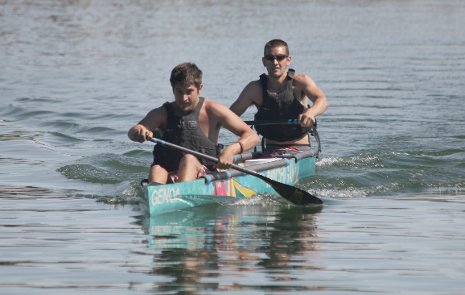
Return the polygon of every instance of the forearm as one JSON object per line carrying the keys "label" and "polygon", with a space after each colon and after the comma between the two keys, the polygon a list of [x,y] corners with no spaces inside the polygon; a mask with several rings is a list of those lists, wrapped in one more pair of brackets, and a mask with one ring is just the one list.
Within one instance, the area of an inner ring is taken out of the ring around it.
{"label": "forearm", "polygon": [[227,146],[223,151],[223,153],[229,153],[232,155],[234,155],[242,153],[256,146],[259,142],[259,138],[257,134],[253,131],[249,131],[251,132],[247,132],[240,136],[240,138],[235,142]]}
{"label": "forearm", "polygon": [[329,105],[325,94],[321,88],[307,75],[298,75],[296,79],[302,87],[306,97],[312,102],[312,106],[304,112],[304,115],[314,118],[320,115],[326,111]]}
{"label": "forearm", "polygon": [[250,130],[241,136],[237,142],[237,146],[238,146],[240,150],[238,153],[241,153],[250,149],[254,147],[258,144],[260,140],[258,135],[252,130]]}
{"label": "forearm", "polygon": [[316,117],[324,113],[327,109],[329,105],[326,97],[324,96],[320,96],[314,101],[312,106],[305,111],[306,114],[312,117]]}
{"label": "forearm", "polygon": [[316,117],[325,112],[328,107],[328,104],[325,96],[321,96],[316,99],[311,107],[306,110],[300,115],[298,117],[299,122],[302,127],[308,127],[315,124],[316,122]]}
{"label": "forearm", "polygon": [[250,149],[256,145],[259,141],[259,136],[253,131],[251,130],[244,133],[240,136],[239,140],[231,144],[224,149],[219,156],[219,161],[217,164],[217,168],[222,169],[226,169],[230,167],[233,162],[234,155],[242,153],[245,151]]}

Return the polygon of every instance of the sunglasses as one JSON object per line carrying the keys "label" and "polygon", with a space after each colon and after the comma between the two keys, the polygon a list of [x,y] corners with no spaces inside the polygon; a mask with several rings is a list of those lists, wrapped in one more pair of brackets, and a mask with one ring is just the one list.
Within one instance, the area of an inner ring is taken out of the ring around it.
{"label": "sunglasses", "polygon": [[267,55],[263,57],[265,58],[265,59],[269,61],[274,61],[275,59],[279,62],[280,62],[289,56],[285,55],[276,55],[278,56],[271,55]]}

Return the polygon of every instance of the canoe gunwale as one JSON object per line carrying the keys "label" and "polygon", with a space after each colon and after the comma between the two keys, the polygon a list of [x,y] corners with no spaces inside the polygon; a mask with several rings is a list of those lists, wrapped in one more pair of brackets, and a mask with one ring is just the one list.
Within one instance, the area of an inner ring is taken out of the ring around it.
{"label": "canoe gunwale", "polygon": [[[206,175],[201,178],[205,178],[205,182],[207,183],[218,180],[224,180],[244,175],[246,175],[246,173],[240,171],[234,170],[230,170],[223,172],[210,172]],[[283,159],[271,161],[270,162],[252,165],[247,166],[247,170],[248,169],[258,172],[264,171],[276,168],[284,167],[289,165],[289,159]]]}
{"label": "canoe gunwale", "polygon": [[[296,153],[269,158],[270,159],[274,159],[281,158],[278,160],[273,160],[269,162],[265,163],[255,164],[247,166],[248,169],[258,172],[260,172],[276,168],[284,167],[289,165],[291,159],[295,159],[296,162],[306,158],[312,157],[316,157],[317,155],[313,150],[309,150]],[[231,169],[227,171],[223,172],[208,172],[207,175],[200,177],[204,178],[206,183],[218,180],[224,180],[240,176],[247,174],[246,173]],[[242,160],[252,159],[256,159],[262,154],[257,152],[242,154]],[[263,159],[268,159],[266,158],[260,158]]]}

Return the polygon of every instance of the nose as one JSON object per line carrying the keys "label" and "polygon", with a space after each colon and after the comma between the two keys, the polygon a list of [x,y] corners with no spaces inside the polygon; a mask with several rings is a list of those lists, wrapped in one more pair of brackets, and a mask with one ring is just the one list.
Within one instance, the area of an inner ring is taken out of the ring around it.
{"label": "nose", "polygon": [[183,102],[188,102],[190,99],[188,94],[183,94],[182,98]]}

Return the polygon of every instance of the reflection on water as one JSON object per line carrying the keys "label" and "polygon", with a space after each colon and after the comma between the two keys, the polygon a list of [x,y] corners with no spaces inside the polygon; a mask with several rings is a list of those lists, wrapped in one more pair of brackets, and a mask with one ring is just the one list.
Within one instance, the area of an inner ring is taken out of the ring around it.
{"label": "reflection on water", "polygon": [[242,277],[251,274],[267,276],[270,281],[278,283],[280,290],[294,290],[307,287],[303,285],[291,287],[291,283],[299,279],[298,269],[310,270],[319,268],[312,260],[313,252],[318,248],[313,241],[318,235],[315,217],[321,209],[290,207],[225,207],[207,206],[155,217],[150,219],[149,231],[150,235],[149,245],[155,252],[153,274],[168,276],[172,279],[157,286],[157,291],[171,291],[175,290],[194,294],[198,291],[207,289],[214,290],[230,291],[248,288],[252,285],[259,289],[269,288],[260,282],[245,279],[243,285],[219,280],[221,273],[230,272]]}

